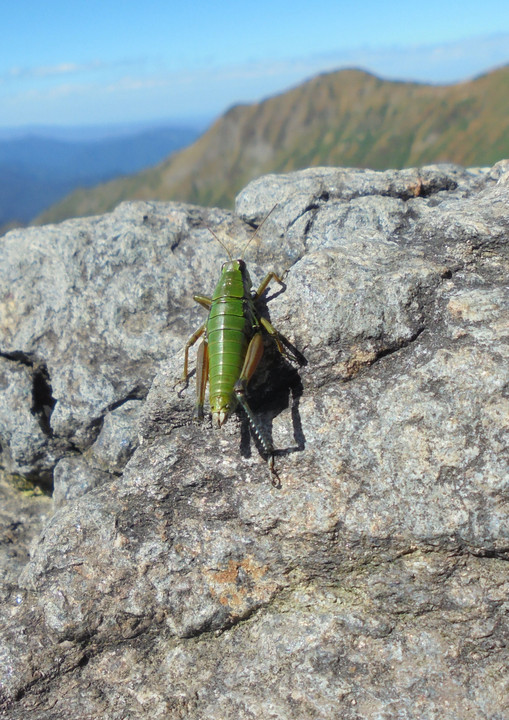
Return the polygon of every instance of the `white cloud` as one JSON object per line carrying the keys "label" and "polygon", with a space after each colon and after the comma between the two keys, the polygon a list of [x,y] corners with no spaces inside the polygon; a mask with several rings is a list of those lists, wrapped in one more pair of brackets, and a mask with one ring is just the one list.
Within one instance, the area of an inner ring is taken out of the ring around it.
{"label": "white cloud", "polygon": [[[325,68],[327,64],[330,69],[347,66],[361,67],[388,79],[414,80],[423,82],[440,83],[456,82],[482,73],[499,66],[509,63],[509,33],[470,38],[454,42],[437,45],[406,46],[379,48],[361,48],[344,53],[330,54],[321,58]],[[314,57],[313,62],[319,64],[320,58]]]}
{"label": "white cloud", "polygon": [[107,62],[97,59],[91,60],[84,63],[78,63],[69,61],[47,66],[19,67],[13,67],[9,69],[2,75],[0,75],[0,81],[4,81],[31,80],[45,78],[58,78],[62,76],[66,76],[79,75],[89,73],[106,72],[126,66],[133,65],[139,66],[144,63],[144,59],[140,58],[134,59],[123,59],[113,62]]}
{"label": "white cloud", "polygon": [[169,118],[197,114],[210,116],[220,113],[233,104],[251,102],[285,91],[317,74],[347,67],[361,68],[388,79],[441,83],[457,82],[472,77],[509,62],[509,33],[496,36],[474,38],[454,43],[430,46],[364,48],[274,61],[270,59],[237,65],[197,67],[178,71],[165,68],[153,59],[124,59],[112,64],[97,60],[84,63],[64,62],[50,66],[11,69],[3,78],[2,101],[3,122],[13,125],[40,121],[71,124],[111,122],[127,120],[150,120],[163,117]]}
{"label": "white cloud", "polygon": [[101,65],[98,61],[83,65],[79,65],[75,63],[67,62],[52,66],[26,67],[11,67],[2,77],[3,80],[19,80],[57,76],[73,74],[97,68]]}

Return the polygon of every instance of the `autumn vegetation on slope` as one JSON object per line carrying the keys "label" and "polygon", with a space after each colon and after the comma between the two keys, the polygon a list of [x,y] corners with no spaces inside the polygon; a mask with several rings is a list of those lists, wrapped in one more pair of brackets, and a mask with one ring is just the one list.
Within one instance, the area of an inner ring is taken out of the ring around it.
{"label": "autumn vegetation on slope", "polygon": [[69,217],[107,212],[124,199],[180,200],[205,205],[230,207],[237,192],[251,179],[269,172],[285,172],[312,166],[346,166],[379,169],[412,167],[439,162],[452,162],[467,166],[491,165],[509,155],[509,70],[506,66],[468,82],[445,86],[383,80],[361,70],[343,70],[317,76],[289,91],[256,104],[235,106],[225,113],[192,145],[174,154],[156,167],[85,190],[76,191],[40,216],[38,222],[53,222]]}

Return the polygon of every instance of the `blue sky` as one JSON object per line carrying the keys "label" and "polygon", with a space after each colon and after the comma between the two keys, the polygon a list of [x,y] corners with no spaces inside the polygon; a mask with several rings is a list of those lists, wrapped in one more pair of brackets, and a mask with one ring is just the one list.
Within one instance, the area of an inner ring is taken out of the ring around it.
{"label": "blue sky", "polygon": [[317,4],[300,0],[224,0],[220,3],[195,0],[191,3],[156,0],[22,0],[1,4],[0,17],[2,42],[0,46],[0,128],[39,124],[82,125],[180,120],[218,115],[234,103],[255,101],[282,91],[318,73],[345,67],[360,67],[386,78],[442,83],[460,81],[509,62],[509,4],[508,0],[402,2],[321,0]]}

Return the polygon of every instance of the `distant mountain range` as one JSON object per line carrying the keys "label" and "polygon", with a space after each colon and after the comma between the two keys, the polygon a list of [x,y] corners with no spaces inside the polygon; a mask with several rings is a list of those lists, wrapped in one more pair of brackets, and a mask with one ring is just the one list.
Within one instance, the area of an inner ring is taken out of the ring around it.
{"label": "distant mountain range", "polygon": [[489,165],[509,155],[509,65],[470,81],[447,86],[437,86],[417,83],[386,81],[360,70],[346,70],[320,75],[285,93],[255,104],[235,106],[218,119],[198,140],[153,168],[103,184],[93,189],[76,191],[38,218],[38,222],[51,222],[74,216],[102,213],[111,209],[124,199],[142,199],[181,200],[206,205],[231,206],[234,196],[250,179],[269,172],[284,172],[311,166],[327,165],[365,167],[376,169],[399,168],[441,162],[452,162],[469,166]]}
{"label": "distant mountain range", "polygon": [[49,129],[41,129],[40,133],[0,139],[0,227],[7,224],[25,223],[78,187],[90,187],[108,179],[132,173],[155,164],[173,152],[193,142],[199,134],[197,129],[182,127],[158,127],[149,129],[120,129],[117,136],[104,136],[100,139],[78,140],[62,140],[50,136]]}

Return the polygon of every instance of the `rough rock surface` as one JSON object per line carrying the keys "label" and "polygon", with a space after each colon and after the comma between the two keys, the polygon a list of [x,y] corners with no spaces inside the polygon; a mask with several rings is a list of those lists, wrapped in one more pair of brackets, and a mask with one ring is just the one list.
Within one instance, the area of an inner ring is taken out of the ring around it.
{"label": "rough rock surface", "polygon": [[[0,462],[2,466],[0,526],[0,716],[15,720],[178,718],[194,720],[292,719],[501,719],[509,716],[509,519],[509,161],[486,170],[443,166],[384,172],[323,168],[261,178],[247,186],[237,199],[236,214],[171,203],[125,203],[109,215],[12,232],[0,240]],[[241,413],[218,431],[192,422],[194,382],[177,394],[185,339],[203,321],[204,311],[192,302],[193,293],[211,293],[225,254],[206,226],[238,250],[275,204],[279,203],[245,253],[255,285],[268,270],[287,271],[283,290],[273,283],[265,309],[296,351],[294,360],[281,358],[271,343],[251,388],[253,409],[273,439],[280,482],[276,488]]]}

